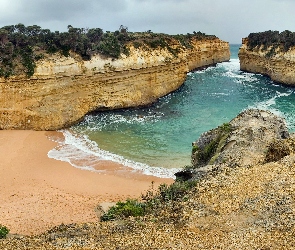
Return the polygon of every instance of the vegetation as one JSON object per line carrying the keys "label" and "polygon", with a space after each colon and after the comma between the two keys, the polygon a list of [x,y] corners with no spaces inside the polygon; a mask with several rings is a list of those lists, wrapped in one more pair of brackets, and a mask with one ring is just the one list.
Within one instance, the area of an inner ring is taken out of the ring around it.
{"label": "vegetation", "polygon": [[170,45],[177,42],[179,46],[183,46],[189,49],[192,39],[200,40],[205,39],[212,39],[217,38],[200,32],[194,32],[193,34],[181,35],[175,35],[157,34],[150,31],[133,33],[128,31],[127,27],[121,25],[119,29],[114,32],[107,31],[105,32],[100,28],[78,28],[68,25],[68,32],[61,32],[57,31],[53,32],[48,29],[42,29],[39,25],[26,26],[21,24],[0,27],[0,77],[6,78],[10,76],[24,73],[29,77],[34,74],[34,70],[37,61],[45,57],[46,54],[56,53],[60,53],[65,56],[69,56],[71,51],[81,56],[83,60],[89,60],[95,54],[101,54],[108,57],[117,58],[122,54],[128,55],[129,51],[127,45],[132,43],[135,48],[144,47],[156,48],[159,47],[166,48],[176,56],[180,49]]}
{"label": "vegetation", "polygon": [[[181,217],[183,208],[181,204],[182,201],[187,201],[191,195],[191,191],[196,185],[196,181],[189,180],[191,181],[177,181],[170,185],[165,184],[161,184],[158,189],[154,191],[153,186],[146,194],[142,195],[142,201],[128,199],[126,202],[119,202],[114,206],[109,209],[101,218],[102,221],[106,221],[126,218],[131,216],[134,217],[140,216],[151,215],[155,217],[160,220],[165,220],[165,222],[180,222],[176,219]],[[165,216],[162,214],[165,213]]]}
{"label": "vegetation", "polygon": [[114,219],[130,217],[131,216],[135,217],[144,215],[144,212],[145,204],[140,202],[136,200],[127,199],[127,201],[125,202],[117,202],[116,205],[110,208],[107,213],[104,214],[101,218],[102,221],[114,220]]}
{"label": "vegetation", "polygon": [[226,140],[232,129],[231,125],[228,123],[224,123],[224,124],[213,130],[210,131],[205,135],[209,137],[207,141],[204,145],[200,145],[194,144],[192,148],[193,160],[193,164],[192,168],[200,167],[209,164],[213,164],[215,160],[216,160],[222,149],[225,144]]}
{"label": "vegetation", "polygon": [[271,57],[275,54],[275,49],[279,48],[281,51],[285,52],[289,50],[290,48],[295,46],[295,32],[293,32],[286,30],[280,33],[279,31],[272,31],[270,30],[268,31],[256,33],[250,33],[248,37],[248,45],[250,50],[252,50],[255,48],[260,48],[263,50],[267,50],[269,47],[270,49],[267,53],[267,57]]}
{"label": "vegetation", "polygon": [[291,151],[287,140],[277,139],[276,139],[268,145],[267,150],[265,156],[265,162],[273,162],[278,161],[284,157],[288,155],[290,155]]}
{"label": "vegetation", "polygon": [[5,238],[8,233],[9,233],[9,229],[7,227],[0,224],[0,239],[1,239]]}

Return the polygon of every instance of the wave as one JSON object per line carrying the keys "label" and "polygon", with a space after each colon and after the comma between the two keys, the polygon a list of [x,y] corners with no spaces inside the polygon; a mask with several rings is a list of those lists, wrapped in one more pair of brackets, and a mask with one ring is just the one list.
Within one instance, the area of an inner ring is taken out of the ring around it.
{"label": "wave", "polygon": [[248,108],[253,108],[263,110],[267,110],[271,112],[280,117],[282,117],[286,119],[287,126],[290,130],[294,125],[294,123],[295,117],[288,115],[283,112],[278,108],[276,107],[277,101],[278,98],[289,96],[294,93],[293,92],[291,89],[290,91],[286,93],[282,93],[278,91],[276,91],[275,95],[272,97],[266,100],[254,103],[253,105],[249,105]]}
{"label": "wave", "polygon": [[82,135],[68,130],[61,130],[65,138],[64,142],[63,140],[55,141],[59,144],[56,147],[48,152],[48,157],[58,160],[68,162],[73,166],[80,169],[85,170],[89,170],[95,172],[104,172],[107,170],[98,170],[94,168],[100,161],[105,160],[112,161],[141,172],[146,175],[150,175],[162,178],[171,178],[175,179],[175,173],[182,170],[178,168],[174,168],[170,169],[159,167],[152,167],[146,164],[133,161],[99,148],[96,142],[90,140],[86,135]]}
{"label": "wave", "polygon": [[132,114],[129,111],[128,115],[120,114],[100,114],[99,116],[87,115],[85,116],[83,121],[80,124],[80,128],[84,126],[87,131],[100,131],[105,127],[110,125],[111,124],[137,124],[149,122],[157,122],[160,118],[164,116],[164,113],[160,112],[146,113],[146,112],[141,115],[136,113]]}
{"label": "wave", "polygon": [[239,59],[232,59],[228,62],[227,62],[220,64],[220,68],[221,67],[226,71],[221,74],[221,75],[227,77],[235,79],[233,80],[239,83],[243,83],[247,82],[249,83],[258,81],[257,76],[260,76],[260,74],[256,74],[252,73],[244,72],[240,70],[240,63]]}

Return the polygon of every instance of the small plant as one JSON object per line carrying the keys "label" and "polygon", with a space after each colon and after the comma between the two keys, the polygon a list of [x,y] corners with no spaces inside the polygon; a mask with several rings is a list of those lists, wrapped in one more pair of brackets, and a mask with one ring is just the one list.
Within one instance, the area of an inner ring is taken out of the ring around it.
{"label": "small plant", "polygon": [[117,202],[115,206],[111,207],[107,212],[101,216],[101,220],[103,221],[107,221],[122,218],[126,218],[132,216],[134,217],[139,216],[143,216],[145,211],[145,205],[137,200],[127,199],[126,202]]}
{"label": "small plant", "polygon": [[225,123],[220,126],[206,134],[206,142],[201,145],[197,145],[197,143],[193,143],[192,154],[192,164],[194,168],[196,168],[210,164],[209,165],[213,164],[216,159],[221,152],[223,147],[226,143],[226,140],[231,132],[232,132],[234,128],[229,123]]}
{"label": "small plant", "polygon": [[160,206],[162,208],[166,206],[169,206],[169,203],[173,202],[171,203],[187,200],[189,196],[189,192],[196,186],[197,181],[176,181],[170,185],[165,184],[161,184],[156,192],[150,192],[148,191],[146,195],[142,195],[142,198],[145,202],[145,212],[148,213],[154,213],[153,211],[157,210]]}
{"label": "small plant", "polygon": [[192,154],[194,154],[198,149],[199,151],[199,147],[196,145],[192,145]]}
{"label": "small plant", "polygon": [[0,224],[0,239],[1,239],[5,238],[8,233],[9,233],[9,229],[7,227]]}
{"label": "small plant", "polygon": [[135,48],[139,48],[144,45],[140,42],[136,41],[135,42],[134,40],[133,45]]}
{"label": "small plant", "polygon": [[265,162],[273,162],[277,161],[290,154],[291,152],[291,151],[286,141],[287,140],[273,140],[275,141],[271,142],[267,148],[267,150],[265,156]]}
{"label": "small plant", "polygon": [[220,129],[224,132],[231,132],[232,129],[231,124],[227,123],[223,123],[220,127]]}
{"label": "small plant", "polygon": [[203,164],[204,165],[208,163],[211,158],[212,158],[216,151],[218,147],[220,139],[220,136],[218,136],[218,137],[209,142],[202,150],[196,151],[194,152],[197,152],[197,156],[198,162]]}
{"label": "small plant", "polygon": [[163,220],[167,221],[178,221],[177,217],[181,218],[181,215],[183,208],[182,202],[188,200],[191,194],[191,190],[196,186],[197,181],[177,181],[170,185],[164,184],[160,185],[156,191],[153,186],[154,183],[152,181],[152,188],[142,195],[142,201],[131,199],[127,199],[126,202],[119,202],[114,206],[109,209],[106,213],[101,216],[101,221],[107,221],[127,218],[132,216],[133,217],[151,215],[157,218],[161,219],[162,215],[168,213],[169,215],[164,216]]}
{"label": "small plant", "polygon": [[177,181],[170,185],[164,184],[160,185],[159,188],[159,196],[160,200],[165,201],[175,201],[186,200],[187,198],[188,193],[192,188],[196,186],[196,181]]}

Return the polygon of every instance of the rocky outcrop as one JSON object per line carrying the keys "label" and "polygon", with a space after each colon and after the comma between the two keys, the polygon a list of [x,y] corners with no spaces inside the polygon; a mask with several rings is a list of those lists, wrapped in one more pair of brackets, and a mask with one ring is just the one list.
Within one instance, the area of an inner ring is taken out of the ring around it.
{"label": "rocky outcrop", "polygon": [[242,45],[239,51],[240,69],[247,72],[258,73],[269,76],[273,81],[288,85],[295,86],[295,47],[291,47],[288,51],[285,52],[280,49],[280,47],[269,46],[265,49],[263,45],[250,49],[248,43],[248,38],[244,38],[242,41]]}
{"label": "rocky outcrop", "polygon": [[251,109],[243,112],[229,122],[217,128],[204,133],[197,141],[193,143],[193,148],[192,161],[194,168],[199,168],[208,165],[223,165],[230,167],[253,166],[253,165],[274,159],[278,160],[284,156],[289,154],[288,146],[281,142],[290,137],[287,127],[283,118],[278,117],[268,111]]}
{"label": "rocky outcrop", "polygon": [[130,56],[123,55],[118,59],[105,58],[99,55],[93,56],[90,61],[84,61],[76,55],[72,54],[68,57],[57,55],[48,56],[44,59],[37,62],[37,66],[34,75],[29,78],[22,76],[15,76],[8,79],[0,78],[0,129],[22,129],[45,130],[56,130],[70,125],[82,119],[84,115],[92,111],[99,110],[133,107],[150,104],[159,98],[179,88],[185,80],[187,72],[196,68],[229,60],[230,55],[229,44],[216,38],[211,40],[193,41],[190,49],[182,48],[176,56],[164,48],[151,49],[130,47]]}

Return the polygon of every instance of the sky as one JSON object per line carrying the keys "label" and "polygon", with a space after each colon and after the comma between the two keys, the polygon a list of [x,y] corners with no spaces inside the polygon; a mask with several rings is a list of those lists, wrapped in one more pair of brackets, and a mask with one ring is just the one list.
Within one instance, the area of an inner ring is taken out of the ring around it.
{"label": "sky", "polygon": [[289,30],[295,32],[295,0],[0,0],[0,27],[21,23],[27,26],[32,25],[37,25],[52,31],[66,31],[68,25],[79,28],[101,28],[105,31],[114,31],[119,29],[120,25],[127,26],[129,31],[145,31],[150,30],[156,33],[179,34],[183,34],[201,31],[202,32],[211,35],[215,35],[221,39],[229,42],[233,44],[240,44],[243,37],[247,37],[252,32],[260,32],[268,30],[277,30],[281,32],[285,30]]}

